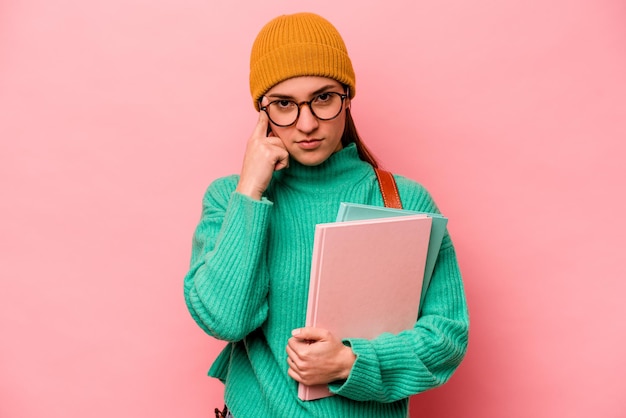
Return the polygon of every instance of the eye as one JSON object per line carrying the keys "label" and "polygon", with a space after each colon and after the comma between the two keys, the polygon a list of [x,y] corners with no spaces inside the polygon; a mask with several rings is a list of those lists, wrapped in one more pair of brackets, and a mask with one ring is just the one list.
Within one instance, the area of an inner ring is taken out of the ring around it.
{"label": "eye", "polygon": [[294,106],[295,104],[292,102],[288,100],[279,100],[275,102],[276,106],[281,109],[287,109]]}
{"label": "eye", "polygon": [[315,101],[319,103],[323,103],[331,100],[332,98],[332,94],[330,93],[322,93],[316,97]]}
{"label": "eye", "polygon": [[282,99],[271,102],[268,107],[270,111],[274,112],[274,114],[282,113],[285,114],[289,114],[297,110],[297,104],[294,102],[287,99]]}

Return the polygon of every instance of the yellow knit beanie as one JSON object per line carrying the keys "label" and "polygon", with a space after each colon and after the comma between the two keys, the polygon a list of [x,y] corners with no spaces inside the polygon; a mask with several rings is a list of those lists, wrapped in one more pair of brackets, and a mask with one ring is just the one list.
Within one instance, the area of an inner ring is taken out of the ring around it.
{"label": "yellow knit beanie", "polygon": [[265,25],[259,33],[252,47],[250,63],[250,89],[255,107],[259,111],[259,99],[273,86],[289,78],[300,76],[318,76],[332,78],[349,87],[350,98],[354,97],[356,91],[355,86],[355,74],[345,45],[339,33],[332,24],[320,16],[310,13],[299,13],[295,14],[279,16]]}

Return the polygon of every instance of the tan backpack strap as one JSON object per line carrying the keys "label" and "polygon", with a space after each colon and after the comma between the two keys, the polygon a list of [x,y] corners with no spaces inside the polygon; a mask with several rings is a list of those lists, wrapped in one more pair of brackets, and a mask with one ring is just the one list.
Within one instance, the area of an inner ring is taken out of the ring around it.
{"label": "tan backpack strap", "polygon": [[398,209],[402,209],[402,205],[401,201],[395,180],[393,176],[390,172],[381,169],[375,168],[374,169],[377,176],[384,203],[386,207],[394,208]]}

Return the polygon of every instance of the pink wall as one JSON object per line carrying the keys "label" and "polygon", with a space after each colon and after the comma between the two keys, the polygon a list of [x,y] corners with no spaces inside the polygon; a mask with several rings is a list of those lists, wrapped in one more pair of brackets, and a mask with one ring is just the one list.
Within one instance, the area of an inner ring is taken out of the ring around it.
{"label": "pink wall", "polygon": [[626,8],[621,0],[608,0],[392,2],[280,1],[115,1],[85,2],[25,0],[0,2],[0,304],[0,416],[9,418],[126,417],[206,417],[221,400],[222,386],[205,375],[221,344],[203,335],[185,310],[181,288],[202,193],[213,178],[239,170],[243,146],[256,121],[247,90],[247,58],[254,35],[267,20],[281,13],[308,10],[327,16],[344,35],[358,74],[358,92],[353,108],[361,133],[387,167],[425,183],[448,216],[465,277],[472,318],[471,341],[467,359],[448,385],[412,399],[412,416],[498,418],[505,417],[623,418],[626,328],[624,248],[626,200],[624,196],[626,124]]}

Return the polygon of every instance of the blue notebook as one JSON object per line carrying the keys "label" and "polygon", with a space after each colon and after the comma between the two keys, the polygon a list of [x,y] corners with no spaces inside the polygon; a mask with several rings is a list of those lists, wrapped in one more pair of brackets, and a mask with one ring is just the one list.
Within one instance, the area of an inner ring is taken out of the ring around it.
{"label": "blue notebook", "polygon": [[442,241],[446,231],[448,219],[440,214],[420,212],[401,209],[396,209],[384,207],[341,202],[337,217],[336,222],[392,217],[419,214],[424,214],[432,218],[432,225],[424,274],[424,278],[421,292],[420,309],[426,292],[428,288]]}

